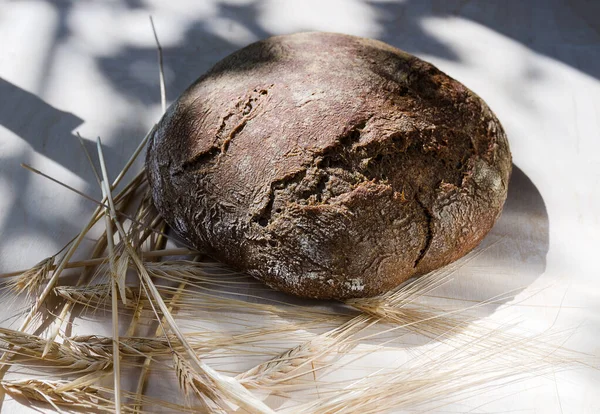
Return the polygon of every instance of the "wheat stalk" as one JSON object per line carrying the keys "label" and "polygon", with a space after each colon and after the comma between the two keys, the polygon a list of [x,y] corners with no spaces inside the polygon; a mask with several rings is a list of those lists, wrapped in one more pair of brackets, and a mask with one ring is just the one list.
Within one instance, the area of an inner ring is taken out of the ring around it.
{"label": "wheat stalk", "polygon": [[536,357],[520,352],[523,348],[537,345],[540,341],[540,337],[507,336],[501,329],[489,335],[501,334],[497,339],[502,341],[502,346],[487,343],[488,337],[484,336],[476,339],[480,346],[473,348],[469,342],[460,347],[437,353],[435,348],[405,366],[396,367],[392,370],[381,370],[351,382],[345,387],[329,393],[309,403],[299,405],[283,411],[287,413],[377,413],[391,409],[430,410],[437,410],[450,402],[447,396],[452,395],[455,401],[466,399],[491,386],[498,387],[512,381],[520,381],[545,374],[554,369],[572,364],[574,361],[555,355],[556,348],[551,348]]}
{"label": "wheat stalk", "polygon": [[[282,317],[289,319],[297,320],[298,325],[306,328],[310,325],[319,326],[330,326],[345,322],[357,313],[341,313],[289,304],[284,302],[263,303],[251,302],[245,300],[228,297],[228,291],[219,289],[209,289],[207,294],[205,284],[190,283],[188,288],[180,293],[177,302],[180,315],[194,317],[200,310],[211,311],[219,311],[238,312],[241,318],[245,315],[256,314],[276,320]],[[54,290],[57,295],[69,301],[93,308],[105,305],[111,294],[109,284],[98,284],[87,287],[80,287],[58,286]],[[135,304],[146,307],[149,303],[145,293],[135,286],[126,286],[125,294],[129,308],[133,308]],[[156,286],[162,297],[168,297],[174,294],[173,288],[166,286]],[[160,279],[160,273],[153,271],[161,264],[145,263],[151,275]],[[186,272],[180,272],[180,277],[169,278],[184,284]],[[177,262],[170,262],[167,266],[173,275],[176,271]]]}
{"label": "wheat stalk", "polygon": [[[5,391],[14,398],[24,398],[32,402],[38,402],[50,404],[58,412],[63,412],[63,409],[81,411],[115,413],[115,404],[105,396],[110,394],[111,390],[101,387],[86,385],[72,387],[70,382],[33,379],[24,379],[20,380],[6,380],[0,381],[0,389]],[[202,407],[189,407],[143,396],[144,403],[161,409],[165,411],[187,413],[198,413]],[[124,413],[135,413],[135,407],[125,403],[122,407]],[[130,396],[129,392],[124,395]]]}
{"label": "wheat stalk", "polygon": [[78,388],[68,391],[63,392],[57,391],[57,388],[65,384],[64,382],[30,379],[14,381],[0,381],[0,387],[13,397],[20,397],[35,401],[47,403],[53,406],[56,411],[61,411],[60,406],[65,406],[72,409],[78,409],[91,410],[110,413],[114,411],[114,405],[112,401],[103,397],[101,391],[97,388],[89,386]]}
{"label": "wheat stalk", "polygon": [[190,366],[188,362],[179,353],[175,352],[173,354],[174,368],[180,388],[182,389],[186,396],[193,392],[203,404],[208,412],[218,412],[225,413],[224,407],[228,406],[228,401],[223,399],[223,396],[216,391],[219,387],[214,383],[210,377],[200,374]]}
{"label": "wheat stalk", "polygon": [[48,278],[54,264],[55,257],[51,256],[42,260],[31,268],[25,271],[17,277],[11,280],[7,283],[7,287],[17,295],[25,292],[30,300],[34,298],[42,285]]}
{"label": "wheat stalk", "polygon": [[[146,356],[138,382],[136,394],[137,396],[137,401],[140,402],[143,394],[144,389],[150,370],[152,359],[150,356]],[[184,288],[186,287],[186,283],[182,282],[179,286],[176,292],[172,297],[170,301],[168,308],[169,312],[172,312],[175,305],[177,301],[182,293]],[[158,338],[163,335],[164,335],[163,326],[166,321],[163,319],[157,328],[154,336]],[[174,348],[170,346],[171,350],[175,353]],[[140,409],[139,403],[136,407],[136,409]],[[171,343],[167,338],[167,341],[170,345]]]}
{"label": "wheat stalk", "polygon": [[276,357],[241,374],[236,378],[245,385],[256,388],[271,389],[277,389],[278,385],[283,384],[311,372],[314,374],[316,370],[314,366],[307,372],[303,368],[326,356],[340,351],[346,340],[373,323],[370,317],[366,315],[359,315],[341,326],[318,336],[295,347],[289,349]]}
{"label": "wheat stalk", "polygon": [[105,371],[111,369],[112,365],[110,358],[104,355],[81,352],[77,349],[53,342],[50,348],[50,351],[44,354],[46,346],[46,341],[37,336],[5,328],[0,328],[0,341],[4,342],[4,347],[0,342],[0,348],[9,355],[14,356],[20,355],[48,363],[75,372],[88,372]]}
{"label": "wheat stalk", "polygon": [[[287,334],[288,340],[294,339],[290,335],[296,333],[297,327],[291,326],[280,326],[269,329],[263,328],[248,332],[233,335],[207,331],[200,334],[186,334],[187,339],[196,353],[201,354],[217,350],[224,353],[230,350],[236,351],[238,347],[253,346],[254,354],[258,352],[258,344],[271,342],[270,339],[276,340],[281,334]],[[121,336],[119,342],[122,358],[145,357],[170,357],[174,351],[180,353],[185,352],[183,346],[179,344],[176,337],[171,334],[166,337],[133,337]],[[64,338],[64,346],[76,348],[76,352],[87,355],[97,355],[106,358],[112,358],[112,338],[98,335],[80,335]],[[265,346],[265,351],[261,353],[268,356],[271,352],[269,346]],[[299,340],[305,337],[305,335],[298,335]]]}
{"label": "wheat stalk", "polygon": [[[109,284],[99,284],[95,285],[78,287],[76,286],[57,286],[54,290],[56,295],[70,302],[82,305],[95,307],[104,303],[112,296],[112,293]],[[124,287],[124,295],[130,308],[133,303],[139,300],[139,289],[132,287]]]}
{"label": "wheat stalk", "polygon": [[[111,218],[115,225],[123,241],[126,250],[130,256],[138,271],[140,278],[140,282],[146,293],[155,302],[163,316],[168,326],[185,348],[194,369],[200,375],[206,375],[212,380],[217,389],[240,406],[255,412],[268,413],[272,413],[272,410],[261,401],[254,396],[234,379],[220,374],[200,360],[177,325],[167,306],[161,296],[153,282],[146,268],[136,252],[130,244],[126,233],[118,220],[110,192],[107,195]],[[158,318],[158,313],[154,310],[154,311]]]}
{"label": "wheat stalk", "polygon": [[[232,410],[234,404],[250,412],[273,412],[243,386],[257,388],[278,394],[305,389],[304,376],[311,373],[315,384],[324,385],[315,375],[326,368],[337,369],[335,357],[347,356],[362,343],[376,339],[382,343],[370,350],[354,353],[360,357],[389,346],[406,331],[430,338],[430,342],[422,347],[406,348],[412,359],[396,368],[378,370],[359,379],[346,379],[317,392],[312,401],[286,410],[295,413],[373,413],[394,408],[436,410],[448,402],[467,398],[488,388],[561,369],[584,364],[596,367],[597,360],[563,347],[558,334],[526,336],[503,324],[477,321],[470,311],[502,298],[496,297],[467,307],[450,310],[428,304],[423,298],[449,281],[454,272],[464,261],[407,283],[380,297],[348,300],[345,307],[321,309],[268,299],[262,286],[218,263],[179,261],[152,263],[151,259],[165,256],[197,254],[193,249],[162,249],[166,236],[163,221],[154,209],[148,191],[144,194],[133,216],[124,213],[123,203],[145,187],[143,170],[118,195],[111,194],[146,144],[154,125],[110,186],[100,142],[98,148],[102,177],[97,173],[87,149],[83,149],[104,193],[101,202],[29,166],[24,167],[66,187],[98,205],[89,222],[67,247],[66,253],[54,264],[54,257],[46,259],[30,269],[0,276],[19,276],[7,284],[16,293],[26,293],[34,302],[19,331],[0,328],[0,364],[0,388],[13,396],[49,403],[59,412],[61,408],[101,411],[140,412],[144,404],[185,412]],[[151,399],[143,395],[144,385],[152,362],[172,356],[174,370],[181,389],[188,395],[194,394],[202,403],[200,407],[184,406]],[[95,335],[63,337],[64,343],[54,341],[73,305],[101,306],[111,299],[113,337]],[[32,379],[7,381],[1,379],[10,365],[28,365],[31,361],[48,364],[75,378],[70,381],[49,381]],[[25,332],[52,291],[65,301],[47,340]],[[271,358],[233,378],[223,375],[204,363],[203,358],[231,355]],[[183,334],[173,315],[176,305],[179,318],[209,322],[222,311],[241,325],[240,332],[212,330],[204,327],[201,333]],[[89,260],[69,261],[88,231],[104,216],[106,228]],[[124,365],[142,367],[136,393],[130,393],[120,387],[120,362]],[[154,338],[133,336],[145,306],[151,308],[158,324]],[[75,267],[84,267],[75,287],[56,286],[62,271]],[[135,309],[126,336],[118,335],[119,306]],[[162,109],[167,108],[161,47],[151,20],[158,51]],[[90,285],[88,278],[97,265],[105,265],[99,269],[102,275],[108,270],[109,284]],[[140,279],[139,287],[125,286],[125,275],[133,267]],[[111,373],[115,386],[111,390],[95,385]],[[286,349],[281,350],[271,343],[286,340]],[[155,285],[153,278],[179,286]],[[309,329],[324,330],[332,325],[337,327],[315,335]],[[260,323],[248,322],[251,315],[261,317]],[[254,295],[239,292],[249,287],[253,288]],[[142,252],[149,244],[152,251]],[[115,245],[113,227],[118,241]],[[116,303],[119,295],[123,305]]]}

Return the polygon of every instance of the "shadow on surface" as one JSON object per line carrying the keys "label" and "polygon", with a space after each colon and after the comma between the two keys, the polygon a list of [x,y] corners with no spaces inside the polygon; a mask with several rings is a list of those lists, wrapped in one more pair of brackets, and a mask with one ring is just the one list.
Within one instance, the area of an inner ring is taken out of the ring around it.
{"label": "shadow on surface", "polygon": [[[207,20],[199,19],[187,27],[181,41],[175,46],[163,46],[165,80],[168,101],[176,99],[186,88],[221,59],[249,43],[235,43],[211,31]],[[160,98],[157,71],[157,51],[153,45],[148,47],[127,46],[114,55],[97,58],[97,65],[104,75],[119,91],[146,104],[159,104]],[[230,20],[230,25],[238,24],[245,28],[254,40],[264,39],[274,34],[265,30],[257,23],[258,15],[258,7],[254,4],[216,4],[218,17]],[[159,38],[161,29],[161,15],[154,16]],[[148,36],[152,35],[149,29]]]}
{"label": "shadow on surface", "polygon": [[[576,52],[580,46],[591,44],[590,38],[598,44],[600,3],[589,1],[515,1],[481,3],[455,0],[443,2],[410,0],[403,2],[369,3],[377,12],[381,29],[380,39],[412,53],[430,55],[453,61],[460,61],[461,57],[451,44],[428,33],[423,24],[426,18],[463,18],[487,27],[522,44],[532,50],[566,64],[596,78],[600,78],[600,51],[586,59]],[[513,299],[518,292],[531,284],[545,271],[549,240],[549,220],[543,198],[537,188],[522,170],[514,165],[508,196],[502,217],[482,244],[484,253],[461,268],[454,282],[433,293],[458,299],[485,300],[513,290],[509,295],[482,310],[481,318],[491,314],[501,305]],[[72,132],[84,121],[75,115],[56,109],[36,96],[0,78],[0,96],[18,97],[13,101],[0,106],[0,124],[25,140],[36,150],[73,172],[85,170],[80,164],[88,162],[81,155],[72,156],[79,146]],[[233,42],[211,31],[205,20],[197,20],[186,29],[178,45],[164,48],[168,98],[173,100],[219,59],[245,45]],[[102,74],[121,95],[138,100],[144,104],[158,104],[160,100],[156,70],[156,51],[154,47],[127,46],[112,55],[96,57],[96,64]],[[257,40],[273,35],[258,23],[259,9],[257,4],[248,3],[241,5],[219,5],[216,14],[239,23]],[[305,306],[325,306],[323,301],[307,301],[270,291],[262,294]],[[68,37],[67,21],[68,5],[59,7],[65,9],[56,43]],[[26,192],[28,181],[27,172],[23,171],[12,182],[20,192]],[[42,217],[28,223],[33,230],[44,231]],[[129,6],[136,9],[144,8],[143,1],[127,0]],[[123,158],[108,147],[107,158],[118,160]],[[95,153],[95,142],[86,139],[86,146],[91,153]],[[23,203],[17,200],[13,205],[16,215]],[[155,15],[159,37],[161,16]],[[93,184],[91,172],[84,180]],[[13,212],[6,215],[12,222]],[[23,118],[22,113],[32,114]],[[68,229],[74,234],[77,229]]]}
{"label": "shadow on surface", "polygon": [[[8,101],[0,105],[0,124],[27,142],[36,152],[53,160],[58,164],[76,174],[90,169],[86,167],[87,162],[81,151],[77,136],[73,133],[84,121],[72,113],[59,110],[35,95],[11,83],[4,79],[0,78],[0,96],[9,97]],[[82,137],[86,148],[90,154],[97,154],[95,141]],[[105,145],[104,149],[107,160],[115,159],[117,154],[109,147]],[[93,181],[91,171],[89,176],[80,177],[89,182]]]}
{"label": "shadow on surface", "polygon": [[[429,33],[424,25],[425,20],[430,18],[451,19],[465,19],[486,27],[518,42],[532,50],[566,64],[596,78],[600,78],[600,50],[590,47],[600,42],[600,2],[581,0],[536,0],[528,1],[512,0],[479,2],[475,1],[453,0],[438,2],[415,0],[401,2],[369,3],[377,12],[382,30],[381,40],[412,53],[431,55],[454,61],[461,60],[451,44]],[[582,58],[581,47],[586,47],[586,58]],[[435,24],[445,24],[441,21]]]}
{"label": "shadow on surface", "polygon": [[513,170],[509,186],[508,194],[501,217],[477,249],[482,252],[463,265],[458,271],[453,281],[436,291],[432,295],[471,301],[482,301],[498,298],[481,310],[482,317],[492,314],[498,307],[512,300],[523,290],[532,284],[546,270],[546,257],[549,247],[549,218],[543,198],[534,184],[520,168],[513,164]]}
{"label": "shadow on surface", "polygon": [[[0,153],[0,178],[6,179],[9,185],[4,196],[11,199],[8,211],[3,211],[0,227],[4,239],[16,243],[23,248],[29,248],[32,243],[46,244],[45,248],[53,245],[57,251],[62,240],[68,241],[81,230],[68,214],[55,207],[61,205],[60,196],[69,194],[69,190],[61,188],[58,184],[47,181],[48,191],[39,192],[40,184],[33,182],[33,173],[21,167],[21,163],[30,165],[52,175],[57,174],[56,170],[48,170],[53,164],[38,165],[40,159],[34,158],[34,152],[50,159],[57,165],[68,170],[83,180],[85,185],[80,185],[78,189],[93,197],[97,197],[100,191],[88,162],[73,131],[83,123],[82,119],[71,113],[59,110],[33,94],[0,77],[0,96],[7,98],[0,103],[0,125],[27,143],[31,148],[21,145],[14,146],[9,142],[8,148],[14,148],[12,153]],[[103,145],[109,171],[114,171],[122,162],[123,154],[117,154],[110,146]],[[97,159],[96,141],[83,138],[84,145],[93,158]],[[32,265],[41,260],[40,253],[32,251]],[[75,203],[91,203],[77,197],[73,195]],[[58,177],[64,179],[69,176],[65,174]],[[15,269],[3,269],[9,271]]]}
{"label": "shadow on surface", "polygon": [[[429,33],[425,24],[428,19],[464,19],[486,27],[519,43],[536,52],[566,64],[596,78],[600,78],[600,51],[595,51],[588,45],[600,42],[600,20],[591,17],[600,15],[600,3],[582,0],[567,1],[555,0],[536,0],[527,2],[512,0],[501,2],[479,2],[456,0],[441,2],[410,0],[399,2],[367,2],[376,13],[376,23],[380,28],[379,39],[416,55],[430,55],[453,61],[461,61],[461,57],[451,42]],[[175,46],[163,47],[168,99],[174,100],[189,85],[219,60],[253,40],[260,40],[276,34],[264,28],[259,22],[262,4],[258,2],[243,4],[216,4],[215,17],[229,21],[229,30],[233,32],[234,24],[244,28],[248,40],[243,43],[234,43],[223,35],[215,33],[209,24],[209,17],[197,19],[187,27],[181,41]],[[119,91],[146,104],[159,102],[158,86],[156,72],[156,51],[154,47],[127,46],[114,55],[98,57],[97,66]],[[535,68],[527,66],[525,76],[536,76]],[[140,6],[137,2],[127,2],[134,10]],[[160,15],[156,15],[157,27],[160,36]]]}

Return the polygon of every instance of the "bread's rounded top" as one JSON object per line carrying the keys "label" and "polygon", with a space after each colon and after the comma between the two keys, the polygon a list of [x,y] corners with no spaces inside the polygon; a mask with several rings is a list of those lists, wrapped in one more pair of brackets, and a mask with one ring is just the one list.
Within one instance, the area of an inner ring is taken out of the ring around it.
{"label": "bread's rounded top", "polygon": [[220,62],[198,80],[170,107],[151,140],[146,163],[156,205],[171,225],[186,239],[211,251],[214,256],[289,292],[315,297],[342,297],[371,295],[389,289],[411,275],[427,271],[460,257],[474,246],[492,226],[504,201],[511,162],[507,141],[499,123],[480,97],[430,64],[379,41],[332,33],[303,33],[269,38],[237,51]]}

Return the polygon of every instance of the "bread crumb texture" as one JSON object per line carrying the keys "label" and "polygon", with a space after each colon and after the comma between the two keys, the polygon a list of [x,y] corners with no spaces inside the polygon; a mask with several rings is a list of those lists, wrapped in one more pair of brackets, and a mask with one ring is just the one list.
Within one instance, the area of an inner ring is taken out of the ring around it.
{"label": "bread crumb texture", "polygon": [[497,118],[477,95],[430,64],[379,41],[332,33],[304,33],[273,37],[247,46],[222,60],[198,80],[168,109],[149,143],[146,165],[155,204],[168,223],[186,240],[225,263],[261,279],[273,288],[304,297],[341,299],[376,295],[391,289],[410,277],[423,274],[460,258],[476,246],[498,219],[505,199],[512,164],[507,139]]}

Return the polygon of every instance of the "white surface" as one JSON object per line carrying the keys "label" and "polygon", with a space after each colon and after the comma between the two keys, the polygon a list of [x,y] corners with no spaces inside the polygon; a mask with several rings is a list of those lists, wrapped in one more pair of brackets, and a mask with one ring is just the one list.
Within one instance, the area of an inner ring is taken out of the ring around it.
{"label": "white surface", "polygon": [[[557,321],[568,328],[582,324],[568,345],[600,355],[600,278],[598,252],[600,245],[600,2],[584,1],[342,1],[158,1],[42,2],[33,1],[6,3],[0,6],[0,240],[0,273],[27,267],[54,253],[76,234],[95,206],[19,167],[20,162],[28,163],[97,198],[100,194],[73,132],[79,131],[91,149],[96,136],[101,136],[108,149],[109,169],[114,172],[119,169],[161,112],[154,42],[147,18],[152,13],[164,48],[168,99],[172,102],[184,88],[219,59],[250,42],[275,34],[309,30],[335,31],[377,38],[424,58],[475,91],[486,100],[506,127],[516,167],[506,210],[494,233],[507,241],[469,268],[453,288],[454,295],[478,300],[520,286],[527,287],[516,299],[525,298],[531,290],[554,284],[525,303],[544,306],[517,308],[526,325],[539,330],[552,324],[561,308]],[[494,401],[494,395],[482,395],[477,412],[508,411],[551,413],[600,413],[599,376],[595,371],[557,373],[555,378],[541,379],[514,395]],[[24,408],[7,401],[2,412],[18,412]],[[2,309],[3,320],[11,311]]]}

